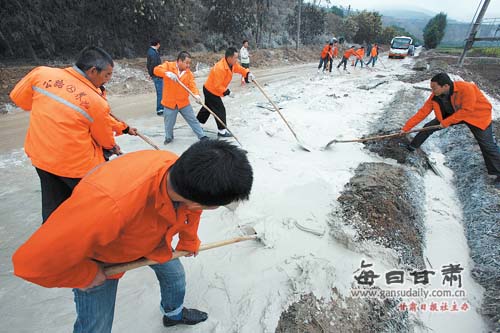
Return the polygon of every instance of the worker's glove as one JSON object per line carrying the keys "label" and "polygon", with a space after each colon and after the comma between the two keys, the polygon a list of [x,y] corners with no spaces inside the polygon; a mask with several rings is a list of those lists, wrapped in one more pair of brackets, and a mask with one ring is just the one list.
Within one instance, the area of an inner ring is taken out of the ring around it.
{"label": "worker's glove", "polygon": [[179,81],[178,80],[178,78],[176,74],[172,72],[167,71],[169,72],[165,72],[165,75],[170,79],[175,82]]}
{"label": "worker's glove", "polygon": [[123,131],[124,134],[127,134],[135,136],[137,135],[137,128],[135,128],[127,126],[128,127],[124,130]]}
{"label": "worker's glove", "polygon": [[200,95],[194,95],[194,98],[196,102],[197,103],[201,105],[202,103]]}
{"label": "worker's glove", "polygon": [[249,72],[246,77],[245,80],[246,83],[249,83],[254,81],[255,77],[251,72]]}
{"label": "worker's glove", "polygon": [[223,96],[227,96],[231,94],[231,91],[228,89],[227,88],[225,92],[224,90]]}
{"label": "worker's glove", "polygon": [[103,154],[106,161],[108,161],[112,155],[116,155],[118,156],[123,154],[120,147],[117,145],[110,149],[103,149]]}

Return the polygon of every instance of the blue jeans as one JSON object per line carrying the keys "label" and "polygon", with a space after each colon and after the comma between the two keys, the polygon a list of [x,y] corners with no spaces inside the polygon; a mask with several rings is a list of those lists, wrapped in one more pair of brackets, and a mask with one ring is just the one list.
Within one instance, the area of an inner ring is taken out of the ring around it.
{"label": "blue jeans", "polygon": [[163,78],[153,77],[152,79],[154,83],[156,91],[157,99],[156,107],[156,111],[162,111],[164,108],[162,104],[161,103],[162,98],[163,82]]}
{"label": "blue jeans", "polygon": [[367,67],[370,63],[372,63],[372,67],[374,67],[375,64],[377,59],[377,56],[373,56],[375,57],[370,57],[369,61],[366,63]]}
{"label": "blue jeans", "polygon": [[194,114],[193,107],[189,104],[179,110],[176,105],[175,109],[164,108],[164,115],[165,135],[165,139],[173,139],[173,129],[176,122],[177,114],[180,112],[183,117],[196,135],[197,135],[198,139],[205,136],[205,134],[202,128],[200,123]]}
{"label": "blue jeans", "polygon": [[356,67],[359,61],[361,63],[361,67],[363,68],[363,64],[364,64],[362,59],[356,59],[356,61],[354,67]]}
{"label": "blue jeans", "polygon": [[[85,291],[78,289],[73,289],[77,315],[76,321],[74,325],[74,333],[92,332],[97,333],[111,332],[118,282],[120,280],[108,280],[103,284]],[[179,259],[174,259],[165,263],[150,266],[155,272],[159,282],[161,295],[160,309],[163,315],[171,319],[177,320],[181,320],[185,293],[185,273],[182,265]]]}

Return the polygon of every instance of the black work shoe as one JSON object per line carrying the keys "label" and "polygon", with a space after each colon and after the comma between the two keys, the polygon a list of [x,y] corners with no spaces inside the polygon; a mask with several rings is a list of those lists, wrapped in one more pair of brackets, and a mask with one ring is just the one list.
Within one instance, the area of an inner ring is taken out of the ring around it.
{"label": "black work shoe", "polygon": [[209,140],[209,137],[205,136],[204,136],[199,139],[200,141]]}
{"label": "black work shoe", "polygon": [[160,110],[155,113],[159,116],[163,116],[163,110]]}
{"label": "black work shoe", "polygon": [[167,317],[163,315],[163,326],[168,327],[173,326],[181,324],[188,325],[194,325],[204,321],[208,318],[208,314],[206,312],[200,311],[196,309],[189,309],[184,307],[182,310],[182,318],[179,320],[174,320]]}
{"label": "black work shoe", "polygon": [[400,144],[399,142],[399,146],[404,148],[408,150],[409,152],[413,152],[417,149],[410,144],[408,143],[401,142]]}
{"label": "black work shoe", "polygon": [[173,141],[173,139],[168,138],[164,140],[164,145],[166,145]]}
{"label": "black work shoe", "polygon": [[217,135],[219,136],[217,137],[233,137],[233,135],[227,131],[223,134],[222,135],[219,131]]}

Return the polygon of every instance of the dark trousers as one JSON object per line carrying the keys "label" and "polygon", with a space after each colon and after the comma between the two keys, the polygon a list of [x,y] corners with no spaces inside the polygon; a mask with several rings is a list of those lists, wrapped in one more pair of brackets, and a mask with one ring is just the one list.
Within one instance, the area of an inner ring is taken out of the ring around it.
{"label": "dark trousers", "polygon": [[[488,174],[500,176],[500,149],[496,143],[493,134],[492,123],[484,130],[470,124],[466,123],[476,140],[481,150],[482,154],[488,173]],[[436,129],[424,132],[419,132],[412,141],[410,145],[416,148],[420,147],[424,142]],[[424,125],[424,127],[432,126],[441,124],[437,119],[434,119]]]}
{"label": "dark trousers", "polygon": [[70,178],[58,176],[49,172],[36,168],[36,170],[40,179],[42,198],[42,216],[43,220],[42,224],[48,219],[52,212],[56,210],[60,204],[70,197],[74,188],[82,178]]}
{"label": "dark trousers", "polygon": [[[204,85],[203,90],[205,98],[205,105],[209,108],[227,125],[226,118],[226,111],[221,97],[215,95],[208,91]],[[199,112],[197,116],[198,121],[202,124],[205,124],[208,119],[210,115],[209,111],[202,107]],[[225,129],[225,126],[216,119],[216,123],[219,130]]]}
{"label": "dark trousers", "polygon": [[344,70],[346,70],[346,66],[347,64],[348,58],[342,57],[342,59],[340,63],[338,64],[337,68],[341,68],[340,67],[343,63],[344,67]]}
{"label": "dark trousers", "polygon": [[332,65],[333,59],[328,56],[324,58],[320,58],[320,60],[318,68],[319,70],[323,65],[323,72],[324,70],[325,72],[328,61],[330,63],[329,70],[331,73],[332,69]]}

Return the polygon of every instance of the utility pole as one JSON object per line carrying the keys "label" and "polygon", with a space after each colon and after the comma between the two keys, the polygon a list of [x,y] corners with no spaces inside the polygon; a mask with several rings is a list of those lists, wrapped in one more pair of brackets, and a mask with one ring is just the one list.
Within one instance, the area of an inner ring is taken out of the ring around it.
{"label": "utility pole", "polygon": [[300,42],[300,36],[301,18],[302,0],[298,0],[298,16],[297,31],[296,48],[297,52],[298,51]]}
{"label": "utility pole", "polygon": [[458,63],[458,66],[461,67],[463,66],[465,56],[468,50],[472,48],[474,41],[480,40],[475,37],[478,31],[488,6],[490,2],[490,0],[485,0],[482,7],[472,28],[468,38],[467,37],[465,45],[461,56]]}

